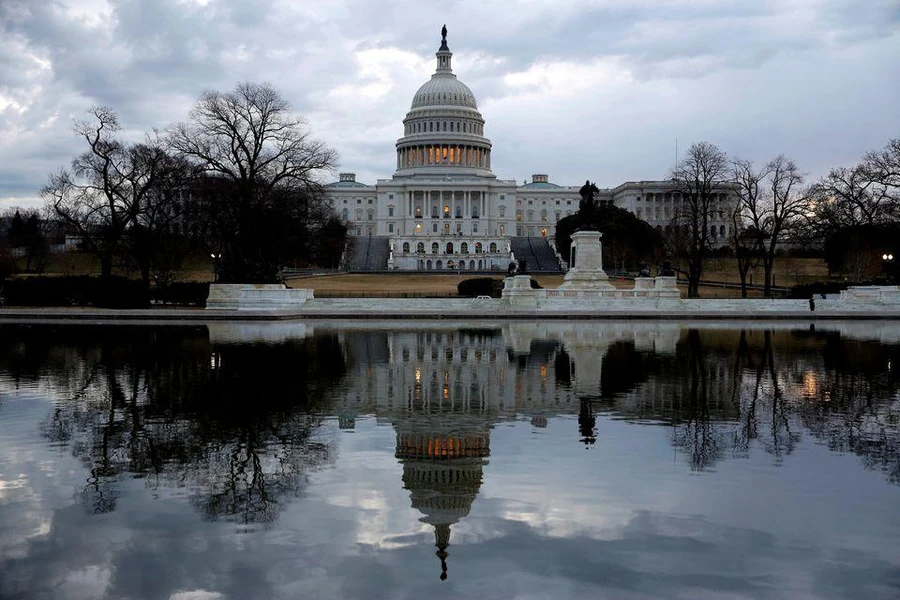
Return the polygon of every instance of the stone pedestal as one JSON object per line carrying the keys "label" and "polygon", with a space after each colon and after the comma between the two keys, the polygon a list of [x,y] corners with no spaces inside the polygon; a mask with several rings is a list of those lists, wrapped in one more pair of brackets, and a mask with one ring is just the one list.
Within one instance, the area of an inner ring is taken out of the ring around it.
{"label": "stone pedestal", "polygon": [[502,291],[502,298],[510,301],[511,304],[519,306],[530,305],[536,305],[536,296],[535,291],[531,287],[531,275],[517,275],[515,276],[507,277],[504,282],[504,287]]}
{"label": "stone pedestal", "polygon": [[616,288],[608,282],[608,276],[602,268],[602,254],[601,233],[597,231],[578,231],[571,235],[572,242],[569,261],[570,267],[564,278],[564,282],[559,289],[570,291],[612,291]]}
{"label": "stone pedestal", "polygon": [[289,310],[298,308],[309,300],[313,299],[313,290],[307,289],[291,289],[282,284],[211,284],[206,306],[207,310]]}

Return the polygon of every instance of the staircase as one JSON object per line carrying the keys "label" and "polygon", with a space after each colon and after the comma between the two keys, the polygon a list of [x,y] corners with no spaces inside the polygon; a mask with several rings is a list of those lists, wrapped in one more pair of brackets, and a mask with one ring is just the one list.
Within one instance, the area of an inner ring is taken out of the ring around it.
{"label": "staircase", "polygon": [[540,237],[510,237],[511,249],[517,261],[525,260],[528,273],[559,273],[563,271],[558,259],[546,238]]}
{"label": "staircase", "polygon": [[352,272],[375,271],[382,271],[387,270],[387,265],[390,254],[390,243],[388,237],[380,236],[353,237],[348,270]]}

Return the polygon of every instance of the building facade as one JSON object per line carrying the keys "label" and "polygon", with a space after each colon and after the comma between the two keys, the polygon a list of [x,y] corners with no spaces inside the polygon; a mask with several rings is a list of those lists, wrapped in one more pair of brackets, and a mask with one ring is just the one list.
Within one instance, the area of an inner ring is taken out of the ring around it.
{"label": "building facade", "polygon": [[[403,136],[396,142],[395,171],[391,179],[380,179],[372,186],[357,181],[354,173],[341,173],[338,181],[327,185],[330,204],[354,236],[388,236],[391,253],[388,268],[406,270],[505,270],[511,258],[511,236],[554,239],[556,222],[578,212],[581,185],[563,186],[550,182],[547,174],[533,174],[532,181],[519,185],[513,180],[500,179],[491,171],[492,142],[484,136],[485,121],[478,109],[474,94],[452,71],[452,55],[444,35],[436,55],[436,73],[419,88],[403,121]],[[601,190],[599,200],[623,208],[664,231],[669,228],[681,198],[671,181],[639,181]],[[710,222],[711,239],[726,241],[730,231],[734,199],[723,193]]]}

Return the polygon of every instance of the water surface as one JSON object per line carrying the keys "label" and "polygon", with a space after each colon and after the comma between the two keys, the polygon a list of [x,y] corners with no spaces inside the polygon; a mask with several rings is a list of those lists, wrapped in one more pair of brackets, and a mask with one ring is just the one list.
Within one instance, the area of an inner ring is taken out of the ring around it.
{"label": "water surface", "polygon": [[828,326],[590,323],[417,324],[302,323],[192,326],[0,325],[0,597],[5,598],[723,598],[900,598],[900,323],[844,324]]}

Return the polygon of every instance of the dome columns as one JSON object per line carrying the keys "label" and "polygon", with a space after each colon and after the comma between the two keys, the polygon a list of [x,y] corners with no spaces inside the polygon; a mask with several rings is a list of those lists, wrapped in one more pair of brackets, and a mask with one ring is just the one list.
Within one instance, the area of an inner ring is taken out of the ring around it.
{"label": "dome columns", "polygon": [[428,143],[413,145],[405,145],[397,150],[397,168],[402,169],[415,167],[436,166],[450,166],[471,167],[490,170],[490,148],[484,148],[479,145],[450,143]]}

